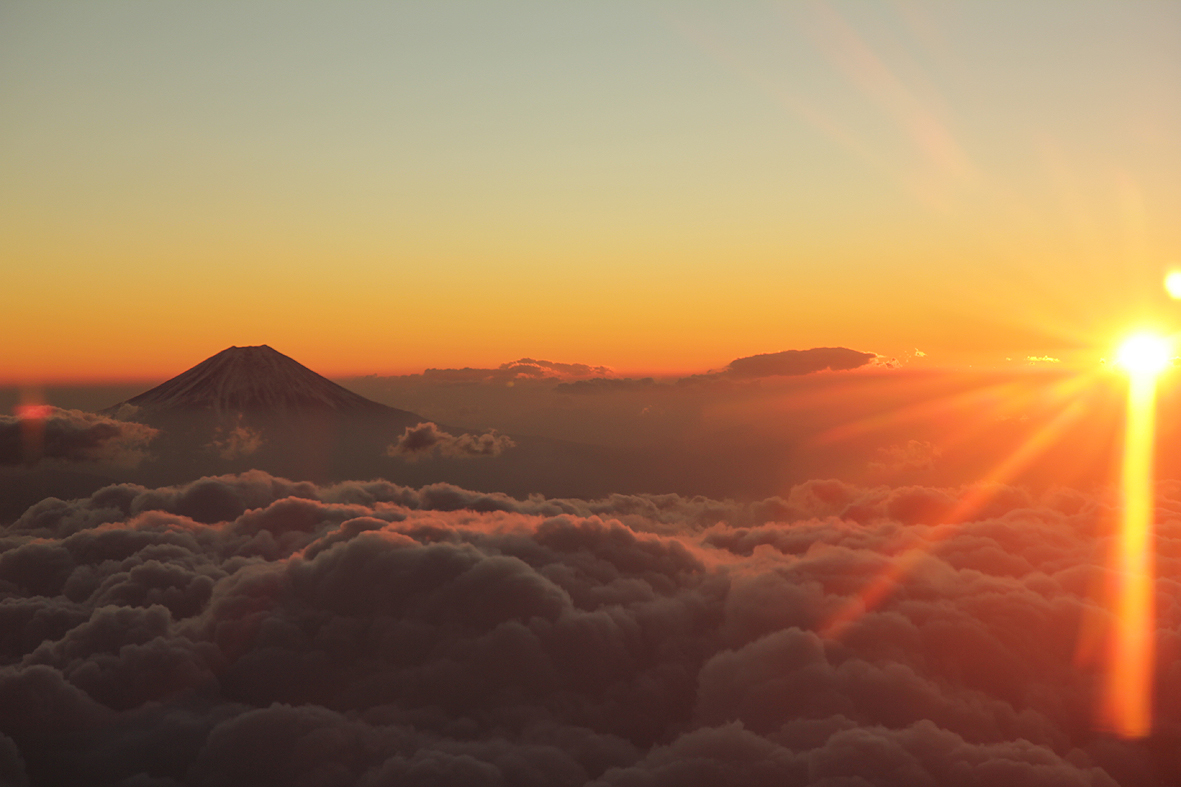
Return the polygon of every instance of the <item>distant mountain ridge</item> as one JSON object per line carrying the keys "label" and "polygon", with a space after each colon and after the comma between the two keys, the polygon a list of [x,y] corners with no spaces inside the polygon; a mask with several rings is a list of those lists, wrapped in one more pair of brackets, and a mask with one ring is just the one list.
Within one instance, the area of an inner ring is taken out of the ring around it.
{"label": "distant mountain ridge", "polygon": [[131,405],[139,413],[151,414],[173,411],[206,411],[214,414],[298,411],[369,414],[402,412],[363,397],[331,381],[267,345],[227,348],[166,382],[110,408],[105,412],[118,413]]}

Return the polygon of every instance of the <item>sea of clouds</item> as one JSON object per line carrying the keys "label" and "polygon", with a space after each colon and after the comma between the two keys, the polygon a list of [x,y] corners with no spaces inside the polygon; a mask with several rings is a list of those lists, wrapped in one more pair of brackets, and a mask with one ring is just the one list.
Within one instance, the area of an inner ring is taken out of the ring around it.
{"label": "sea of clouds", "polygon": [[[1181,485],[1161,485],[1158,521],[1158,671],[1154,736],[1125,743],[1094,729],[1095,696],[1102,681],[1101,634],[1109,619],[1102,602],[1107,544],[1117,510],[1105,498],[1062,489],[1035,496],[999,486],[986,507],[958,526],[932,526],[963,490],[853,486],[834,481],[809,481],[784,496],[745,504],[675,496],[614,496],[598,500],[516,499],[439,484],[416,490],[381,481],[315,486],[252,472],[157,489],[117,484],[77,501],[44,500],[3,532],[0,546],[0,783],[16,785],[300,785],[305,786],[464,785],[822,785],[834,787],[877,785],[1166,785],[1181,777],[1181,585]],[[900,552],[935,535],[939,543],[883,602],[833,641],[815,632]]]}

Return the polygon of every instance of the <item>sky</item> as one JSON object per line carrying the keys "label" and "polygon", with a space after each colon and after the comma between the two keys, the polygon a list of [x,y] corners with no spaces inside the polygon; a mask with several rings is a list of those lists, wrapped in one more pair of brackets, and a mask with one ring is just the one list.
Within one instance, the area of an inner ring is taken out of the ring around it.
{"label": "sky", "polygon": [[1162,284],[1181,269],[1181,4],[1150,2],[333,2],[0,2],[0,502],[0,784],[127,787],[456,785],[460,787],[759,785],[1167,787],[1181,782],[1181,312]]}
{"label": "sky", "polygon": [[11,383],[166,378],[230,345],[268,344],[329,376],[495,365],[523,356],[601,365],[624,371],[681,373],[721,367],[736,357],[832,345],[942,365],[994,365],[1035,355],[1094,365],[1130,326],[1181,327],[1160,280],[1181,258],[1181,127],[1181,7],[1165,3],[709,3],[609,2],[251,3],[4,3],[0,8],[0,258],[8,295],[0,315],[0,380]]}

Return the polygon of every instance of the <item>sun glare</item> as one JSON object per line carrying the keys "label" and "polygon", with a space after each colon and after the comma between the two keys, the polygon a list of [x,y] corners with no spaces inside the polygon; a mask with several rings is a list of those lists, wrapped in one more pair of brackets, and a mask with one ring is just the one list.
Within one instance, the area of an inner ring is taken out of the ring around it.
{"label": "sun glare", "polygon": [[1181,299],[1181,271],[1177,270],[1168,273],[1165,278],[1164,283],[1166,290],[1171,297],[1175,299]]}
{"label": "sun glare", "polygon": [[1155,403],[1157,376],[1170,363],[1171,347],[1167,340],[1151,334],[1138,334],[1126,340],[1118,349],[1118,364],[1128,372],[1129,384],[1121,474],[1122,522],[1110,558],[1115,620],[1109,641],[1106,683],[1100,705],[1100,724],[1122,738],[1140,738],[1150,733],[1152,722],[1153,666],[1155,655],[1154,561],[1153,546],[1154,514],[1154,473]]}
{"label": "sun glare", "polygon": [[1131,374],[1157,374],[1170,364],[1171,347],[1166,340],[1156,335],[1146,333],[1133,335],[1121,344],[1117,353],[1117,364]]}

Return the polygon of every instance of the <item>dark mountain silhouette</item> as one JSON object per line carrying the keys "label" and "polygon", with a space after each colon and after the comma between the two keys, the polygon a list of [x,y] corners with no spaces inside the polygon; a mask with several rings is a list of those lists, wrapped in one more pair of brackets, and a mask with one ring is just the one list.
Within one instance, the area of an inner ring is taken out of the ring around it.
{"label": "dark mountain silhouette", "polygon": [[[424,457],[391,456],[387,450],[408,428],[430,420],[412,412],[377,403],[336,384],[268,346],[228,348],[158,386],[104,410],[104,414],[157,427],[161,433],[150,446],[151,459],[140,466],[129,479],[148,484],[180,483],[201,476],[260,469],[289,478],[322,482],[380,477],[411,486],[445,481],[477,490],[589,497],[614,491],[645,491],[636,481],[652,476],[641,471],[651,465],[626,452],[549,438],[512,435],[513,446],[494,456],[469,457],[434,454]],[[439,429],[457,437],[471,430],[438,423]]]}
{"label": "dark mountain silhouette", "polygon": [[141,468],[146,483],[176,482],[202,475],[257,468],[310,480],[331,480],[352,474],[373,475],[372,459],[408,427],[425,420],[418,415],[369,400],[333,382],[267,345],[228,348],[156,387],[104,410],[105,414],[150,425],[162,431],[152,446],[152,459]]}
{"label": "dark mountain silhouette", "polygon": [[151,414],[178,411],[207,411],[217,414],[298,411],[328,411],[340,413],[400,413],[411,418],[415,415],[367,399],[331,381],[266,345],[227,348],[183,373],[108,410],[115,414],[133,407],[137,413]]}

